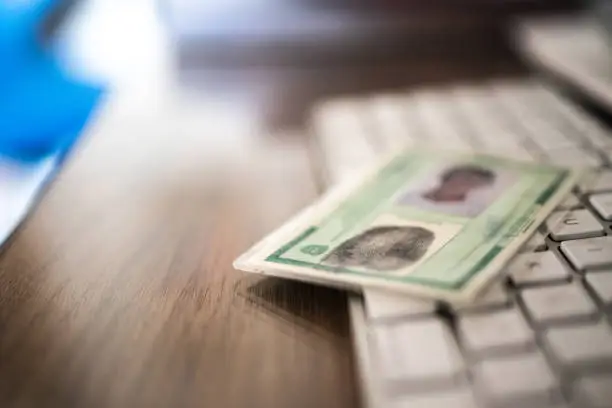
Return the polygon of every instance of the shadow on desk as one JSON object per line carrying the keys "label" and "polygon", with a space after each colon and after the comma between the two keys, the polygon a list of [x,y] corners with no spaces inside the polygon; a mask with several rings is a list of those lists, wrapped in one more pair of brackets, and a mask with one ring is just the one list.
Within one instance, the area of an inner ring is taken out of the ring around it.
{"label": "shadow on desk", "polygon": [[347,297],[345,292],[315,285],[278,278],[261,278],[250,276],[242,279],[236,284],[235,293],[246,300],[254,311],[255,317],[266,318],[270,315],[293,333],[297,328],[303,332],[297,334],[298,338],[302,336],[306,342],[306,337],[314,334],[335,341],[344,341],[349,335],[349,327],[346,312]]}

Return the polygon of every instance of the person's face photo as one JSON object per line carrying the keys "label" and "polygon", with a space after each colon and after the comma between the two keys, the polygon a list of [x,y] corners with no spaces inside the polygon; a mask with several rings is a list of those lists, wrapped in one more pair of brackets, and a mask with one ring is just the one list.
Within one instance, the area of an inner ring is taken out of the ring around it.
{"label": "person's face photo", "polygon": [[382,272],[403,269],[420,260],[427,252],[435,237],[433,232],[425,228],[413,226],[380,226],[369,229],[354,237],[349,239],[336,248],[324,259],[325,263],[346,267],[360,267]]}
{"label": "person's face photo", "polygon": [[424,193],[423,197],[428,200],[436,202],[460,202],[465,201],[470,193],[476,190],[492,185],[495,181],[495,175],[491,170],[484,168],[470,165],[454,167],[444,172],[437,187]]}

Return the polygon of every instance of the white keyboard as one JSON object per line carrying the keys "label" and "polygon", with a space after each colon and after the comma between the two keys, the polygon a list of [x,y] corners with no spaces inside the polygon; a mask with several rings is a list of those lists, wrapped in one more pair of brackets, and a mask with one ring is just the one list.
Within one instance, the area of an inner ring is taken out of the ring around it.
{"label": "white keyboard", "polygon": [[[507,279],[491,287],[475,304],[461,308],[452,308],[395,294],[366,290],[363,297],[352,298],[350,306],[356,347],[366,404],[371,408],[448,408],[547,407],[612,408],[612,140],[604,127],[539,81],[526,80],[439,89],[425,89],[410,93],[381,95],[324,102],[313,113],[313,124],[323,156],[328,183],[334,184],[348,178],[384,154],[408,146],[430,145],[462,150],[487,152],[527,160],[591,166],[601,170],[593,182],[577,188],[549,219],[550,230],[544,225],[506,270]],[[562,214],[572,220],[566,223],[554,222]]]}
{"label": "white keyboard", "polygon": [[[583,16],[571,16],[560,18],[548,18],[523,21],[515,27],[515,35],[517,50],[538,68],[551,73],[567,85],[578,90],[599,105],[612,109],[612,47],[608,33],[601,27],[595,17],[591,18]],[[608,0],[601,0],[602,3]]]}

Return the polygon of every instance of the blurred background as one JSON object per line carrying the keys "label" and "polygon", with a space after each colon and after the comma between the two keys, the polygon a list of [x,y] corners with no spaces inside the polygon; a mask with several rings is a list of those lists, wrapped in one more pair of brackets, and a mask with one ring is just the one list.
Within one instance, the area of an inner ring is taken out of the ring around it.
{"label": "blurred background", "polygon": [[312,107],[326,98],[405,91],[434,84],[469,83],[485,79],[521,77],[530,73],[529,67],[513,48],[511,28],[518,18],[544,16],[571,11],[580,13],[593,2],[566,0],[66,0],[46,18],[39,35],[72,77],[104,85],[106,90],[71,157],[40,204],[0,253],[1,324],[4,340],[0,348],[0,406],[171,407],[354,407],[359,403],[345,293],[315,286],[249,276],[232,269],[232,261],[246,248],[317,197],[324,187],[308,121]]}
{"label": "blurred background", "polygon": [[197,93],[221,92],[226,97],[239,95],[255,99],[271,122],[296,120],[307,108],[309,101],[321,95],[410,85],[414,81],[425,82],[442,80],[445,61],[457,67],[452,76],[456,78],[459,71],[473,71],[474,65],[493,72],[516,71],[516,60],[510,51],[509,28],[517,17],[542,15],[580,9],[586,2],[577,0],[537,0],[385,1],[259,0],[203,1],[187,0],[83,1],[63,1],[64,6],[51,21],[47,34],[52,35],[64,59],[75,69],[90,75],[107,77],[117,84],[135,86],[146,83],[149,92],[170,80]]}

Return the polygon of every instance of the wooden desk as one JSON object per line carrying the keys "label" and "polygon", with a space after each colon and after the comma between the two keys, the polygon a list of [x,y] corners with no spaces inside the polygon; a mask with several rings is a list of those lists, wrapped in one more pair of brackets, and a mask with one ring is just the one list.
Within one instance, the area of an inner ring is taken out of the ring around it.
{"label": "wooden desk", "polygon": [[399,63],[389,67],[269,73],[263,86],[258,75],[251,81],[248,73],[235,74],[241,78],[239,93],[233,79],[225,86],[213,76],[185,89],[173,82],[170,92],[144,87],[111,97],[80,149],[46,194],[42,202],[0,254],[0,407],[126,407],[223,407],[329,407],[348,408],[360,405],[344,294],[339,291],[240,273],[232,269],[231,261],[256,240],[314,198],[321,189],[307,136],[274,136],[264,131],[299,127],[310,103],[327,95],[400,88],[452,79],[489,77],[521,71],[511,55],[469,61],[430,61]]}

